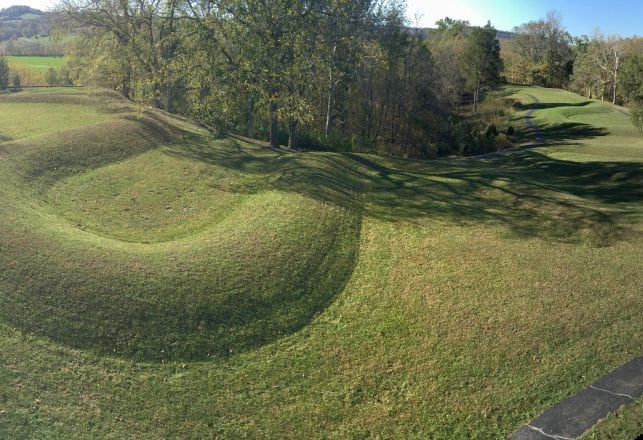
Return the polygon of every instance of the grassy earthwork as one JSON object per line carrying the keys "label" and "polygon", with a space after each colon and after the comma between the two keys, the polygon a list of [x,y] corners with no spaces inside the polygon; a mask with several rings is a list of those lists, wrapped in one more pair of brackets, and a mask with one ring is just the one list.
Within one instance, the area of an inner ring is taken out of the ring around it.
{"label": "grassy earthwork", "polygon": [[[0,381],[0,438],[480,438],[503,438],[539,413],[643,352],[642,241],[643,136],[632,128],[625,113],[566,92],[536,88],[506,89],[526,112],[536,96],[542,104],[533,116],[543,135],[542,145],[485,159],[418,161],[351,154],[274,151],[230,138],[216,139],[184,120],[153,110],[141,111],[111,92],[79,89],[48,89],[0,95]],[[640,412],[641,400],[603,428],[617,431]]]}

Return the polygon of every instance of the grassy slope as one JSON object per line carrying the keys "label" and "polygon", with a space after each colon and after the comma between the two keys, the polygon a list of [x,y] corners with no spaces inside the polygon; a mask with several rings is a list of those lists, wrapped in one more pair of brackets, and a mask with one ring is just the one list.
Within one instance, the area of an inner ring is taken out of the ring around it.
{"label": "grassy slope", "polygon": [[[0,144],[0,215],[7,233],[1,238],[0,317],[0,437],[113,438],[310,437],[501,438],[533,416],[641,352],[642,330],[640,209],[643,149],[640,135],[628,129],[626,116],[610,111],[595,119],[602,108],[567,93],[534,88],[514,91],[528,103],[527,93],[539,96],[544,108],[534,115],[545,127],[545,146],[493,159],[429,163],[353,155],[277,153],[230,140],[210,141],[193,128],[153,112],[137,117],[126,104],[108,95],[29,93],[0,96],[0,107],[42,102],[68,110],[101,102],[102,112],[88,113],[87,127],[79,127],[72,117],[57,133],[44,112],[33,120],[31,136],[21,121],[1,113],[6,141]],[[53,127],[45,136],[38,127]]]}
{"label": "grassy slope", "polygon": [[626,406],[614,412],[600,422],[591,430],[584,435],[581,439],[588,440],[621,440],[638,439],[643,432],[643,398],[639,398],[633,405]]}

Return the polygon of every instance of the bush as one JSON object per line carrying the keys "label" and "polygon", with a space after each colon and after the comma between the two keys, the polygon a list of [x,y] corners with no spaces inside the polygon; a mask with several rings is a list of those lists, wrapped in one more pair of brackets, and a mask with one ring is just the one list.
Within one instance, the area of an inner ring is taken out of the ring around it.
{"label": "bush", "polygon": [[349,152],[353,151],[353,141],[349,138],[340,133],[334,132],[329,133],[327,138],[324,133],[317,132],[308,132],[302,130],[297,137],[297,146],[302,149],[318,151]]}
{"label": "bush", "polygon": [[49,67],[45,75],[45,79],[49,87],[52,87],[58,84],[58,76],[57,72],[53,67]]}
{"label": "bush", "polygon": [[12,86],[15,88],[19,89],[21,86],[21,75],[17,72],[13,74],[12,79]]}

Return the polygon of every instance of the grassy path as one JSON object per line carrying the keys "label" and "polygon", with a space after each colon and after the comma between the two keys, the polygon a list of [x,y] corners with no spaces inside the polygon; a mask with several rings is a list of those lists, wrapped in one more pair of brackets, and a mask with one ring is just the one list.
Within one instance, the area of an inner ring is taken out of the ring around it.
{"label": "grassy path", "polygon": [[535,96],[542,106],[531,115],[545,137],[541,145],[507,155],[478,160],[421,162],[364,155],[275,152],[233,139],[213,140],[191,125],[155,111],[140,112],[111,93],[79,90],[32,90],[0,97],[0,298],[0,438],[457,438],[503,438],[544,410],[643,352],[643,301],[641,297],[643,141],[624,115],[566,92],[535,88],[512,89],[528,111]]}
{"label": "grassy path", "polygon": [[540,108],[541,103],[539,99],[530,93],[529,97],[533,100],[533,105],[532,107],[523,118],[523,119],[530,130],[534,133],[535,137],[535,141],[529,145],[531,146],[536,146],[542,144],[544,141],[544,137],[542,132],[536,124],[532,120],[534,112]]}

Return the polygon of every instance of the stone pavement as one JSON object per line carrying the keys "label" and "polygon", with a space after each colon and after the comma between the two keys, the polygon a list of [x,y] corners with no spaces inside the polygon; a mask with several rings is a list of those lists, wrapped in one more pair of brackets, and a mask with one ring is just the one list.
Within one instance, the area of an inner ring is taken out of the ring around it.
{"label": "stone pavement", "polygon": [[507,440],[537,440],[556,439],[561,440],[577,438],[590,429],[600,420],[623,405],[634,401],[643,395],[643,356],[631,361],[600,379],[571,397],[557,404],[539,416],[510,435]]}

